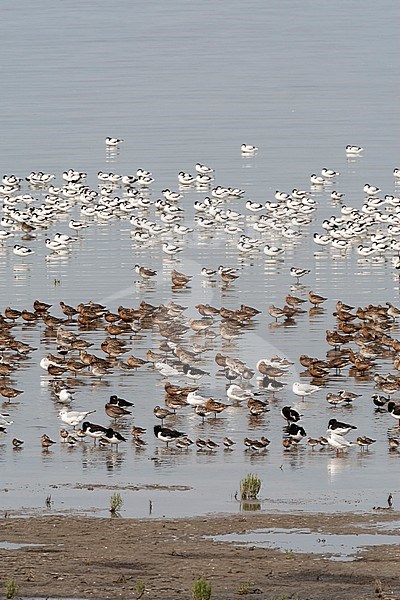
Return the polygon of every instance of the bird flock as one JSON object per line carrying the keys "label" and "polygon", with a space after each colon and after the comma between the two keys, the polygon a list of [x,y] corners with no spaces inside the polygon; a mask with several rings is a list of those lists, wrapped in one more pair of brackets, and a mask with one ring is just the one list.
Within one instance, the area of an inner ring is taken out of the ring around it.
{"label": "bird flock", "polygon": [[[41,299],[24,308],[7,306],[0,315],[0,394],[5,398],[0,419],[0,434],[6,437],[8,430],[19,430],[11,442],[14,450],[24,449],[23,425],[10,417],[11,406],[23,401],[23,391],[14,385],[19,369],[36,360],[46,376],[58,414],[59,434],[43,432],[37,442],[47,454],[57,442],[74,448],[90,443],[97,449],[116,449],[129,440],[139,452],[149,444],[147,428],[136,424],[135,410],[139,406],[153,418],[152,438],[169,452],[188,452],[192,446],[200,453],[229,452],[239,448],[248,453],[267,454],[271,443],[276,443],[276,432],[268,432],[265,419],[269,412],[282,415],[282,452],[297,452],[304,439],[311,450],[332,448],[338,455],[356,446],[367,450],[376,441],[365,432],[351,442],[346,436],[359,428],[343,418],[328,418],[323,430],[315,433],[315,425],[302,415],[301,407],[310,402],[326,402],[327,409],[357,405],[361,395],[343,385],[337,392],[323,393],[332,378],[346,374],[354,390],[359,382],[371,382],[371,410],[393,417],[400,427],[400,407],[393,398],[400,390],[398,322],[400,310],[388,300],[358,308],[323,295],[300,284],[312,274],[312,269],[286,265],[286,246],[310,236],[321,252],[334,248],[347,255],[354,251],[363,263],[390,260],[394,270],[400,270],[400,197],[388,194],[381,197],[379,187],[364,184],[361,208],[344,204],[345,194],[332,187],[341,174],[326,167],[310,176],[310,190],[276,191],[273,199],[254,203],[241,188],[215,185],[215,169],[197,162],[192,173],[181,171],[177,174],[178,192],[164,187],[159,198],[154,197],[155,179],[150,171],[140,168],[132,176],[98,171],[96,188],[87,186],[87,173],[66,169],[58,187],[53,173],[32,172],[24,177],[3,175],[0,188],[2,204],[0,243],[21,259],[31,261],[40,243],[49,255],[69,256],[85,240],[85,231],[101,223],[121,221],[130,222],[133,251],[130,276],[139,278],[141,301],[135,305],[108,306],[91,300],[69,305],[61,299],[58,308]],[[285,264],[288,289],[280,306],[271,303],[257,308],[244,303],[231,307],[198,302],[191,311],[173,296],[198,281],[211,288],[239,289],[242,270],[239,265],[199,265],[196,272],[184,273],[178,260],[198,232],[218,232],[236,251],[238,258],[264,254],[266,262]],[[301,355],[293,360],[275,355],[257,357],[251,365],[240,357],[240,341],[271,318],[287,327],[302,319],[307,305],[314,314],[325,314],[325,304],[334,301],[335,329],[325,331],[326,357]],[[74,396],[82,384],[92,386],[105,381],[117,387],[116,376],[131,375],[137,384],[144,371],[146,384],[165,388],[156,406],[148,408],[141,392],[125,399],[116,390],[103,402],[104,408],[78,405]],[[174,267],[168,271],[173,299],[156,305],[147,302],[147,292],[157,285],[158,270],[140,261],[144,249],[163,257]],[[322,232],[309,233],[319,207],[314,193],[326,190],[340,214],[322,221]],[[236,413],[246,413],[260,435],[228,431],[229,418]],[[48,348],[34,347],[18,339],[22,331],[45,328]],[[239,148],[244,159],[255,160],[260,149],[245,143]],[[222,436],[213,440],[213,423],[222,418],[228,423]],[[362,147],[347,145],[345,156],[359,160],[362,156]],[[388,437],[389,450],[400,450],[400,437],[393,431]],[[105,138],[107,152],[112,152],[124,142],[118,138]],[[186,201],[190,191],[205,195],[188,209]],[[379,362],[391,359],[394,373],[382,374]],[[136,350],[145,336],[149,346],[141,357]],[[400,183],[400,169],[394,169],[393,178]],[[67,216],[68,232],[59,231]],[[292,372],[304,366],[299,376]],[[174,427],[178,414],[180,427]],[[314,427],[314,436],[306,435]]]}

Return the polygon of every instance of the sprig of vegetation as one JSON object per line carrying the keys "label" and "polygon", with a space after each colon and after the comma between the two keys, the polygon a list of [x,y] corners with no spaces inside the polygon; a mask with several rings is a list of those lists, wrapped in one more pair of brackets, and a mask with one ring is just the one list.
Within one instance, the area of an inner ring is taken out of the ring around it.
{"label": "sprig of vegetation", "polygon": [[242,501],[247,500],[256,500],[261,488],[261,479],[255,474],[250,473],[240,481],[240,496]]}
{"label": "sprig of vegetation", "polygon": [[123,505],[123,501],[121,496],[120,493],[113,493],[110,498],[110,512],[112,516],[117,516],[119,512]]}
{"label": "sprig of vegetation", "polygon": [[13,579],[7,579],[5,583],[6,591],[6,596],[7,600],[10,600],[14,598],[18,592],[18,586],[15,580]]}
{"label": "sprig of vegetation", "polygon": [[193,582],[192,591],[192,600],[209,600],[211,597],[212,586],[205,580],[204,576],[203,576]]}
{"label": "sprig of vegetation", "polygon": [[137,580],[135,584],[134,592],[135,594],[135,598],[138,600],[144,595],[145,589],[145,583],[141,580]]}

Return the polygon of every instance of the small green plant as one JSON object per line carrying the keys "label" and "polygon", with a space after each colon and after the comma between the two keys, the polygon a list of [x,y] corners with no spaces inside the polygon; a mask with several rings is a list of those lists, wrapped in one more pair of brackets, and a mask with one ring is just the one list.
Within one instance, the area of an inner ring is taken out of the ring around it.
{"label": "small green plant", "polygon": [[143,581],[141,580],[137,580],[135,584],[134,592],[135,594],[135,598],[138,600],[144,595],[145,589],[145,585]]}
{"label": "small green plant", "polygon": [[284,549],[285,557],[287,560],[292,560],[293,558],[293,550],[290,548]]}
{"label": "small green plant", "polygon": [[46,497],[45,504],[48,509],[51,509],[53,501],[52,502],[52,497],[53,496],[49,495]]}
{"label": "small green plant", "polygon": [[110,498],[110,512],[112,516],[117,516],[119,512],[123,505],[123,501],[121,496],[120,493],[113,493]]}
{"label": "small green plant", "polygon": [[205,580],[204,576],[203,576],[193,582],[192,591],[192,600],[209,600],[211,597],[211,593],[212,589],[211,585]]}
{"label": "small green plant", "polygon": [[257,499],[257,496],[261,488],[261,479],[257,475],[249,473],[248,475],[241,480],[240,485],[240,497],[242,501],[249,500],[253,500]]}
{"label": "small green plant", "polygon": [[61,283],[60,279],[56,278],[54,278],[53,283],[55,287],[59,286]]}
{"label": "small green plant", "polygon": [[243,583],[239,585],[237,592],[239,595],[243,595],[252,594],[254,593],[254,582],[253,582],[249,580],[248,581]]}
{"label": "small green plant", "polygon": [[7,579],[5,583],[6,589],[6,598],[9,600],[14,598],[18,592],[18,586],[14,579]]}

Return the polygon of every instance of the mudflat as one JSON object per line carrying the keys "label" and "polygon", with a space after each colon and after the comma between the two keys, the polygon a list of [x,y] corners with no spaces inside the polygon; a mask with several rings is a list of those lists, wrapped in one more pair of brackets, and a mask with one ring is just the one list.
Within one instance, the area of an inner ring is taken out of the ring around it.
{"label": "mudflat", "polygon": [[[119,518],[91,518],[70,516],[20,517],[3,519],[0,536],[0,570],[3,589],[6,579],[14,579],[19,587],[18,596],[31,597],[116,598],[131,599],[139,596],[139,581],[146,586],[142,598],[170,600],[192,597],[192,583],[203,575],[212,587],[212,600],[230,600],[244,596],[270,600],[284,599],[313,600],[362,600],[381,598],[400,598],[400,544],[371,546],[355,555],[351,561],[331,560],[324,554],[301,553],[214,541],[213,536],[231,533],[244,533],[258,529],[296,529],[307,528],[326,537],[333,534],[358,534],[384,531],[397,535],[396,523],[400,518],[400,513],[382,510],[364,514],[288,514],[240,513],[233,516],[216,515],[180,520],[139,520]],[[16,544],[38,544],[15,549],[5,548],[4,542]]]}

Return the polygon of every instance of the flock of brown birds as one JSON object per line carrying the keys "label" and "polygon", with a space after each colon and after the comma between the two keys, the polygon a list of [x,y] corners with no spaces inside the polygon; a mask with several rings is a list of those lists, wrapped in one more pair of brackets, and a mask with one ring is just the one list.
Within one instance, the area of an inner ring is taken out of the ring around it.
{"label": "flock of brown birds", "polygon": [[[59,302],[64,317],[53,316],[50,304],[36,300],[31,310],[7,307],[0,316],[0,393],[9,403],[23,392],[10,384],[14,374],[36,348],[16,339],[13,331],[17,324],[22,322],[29,326],[43,323],[55,343],[55,353],[47,353],[40,363],[51,377],[52,390],[57,400],[63,404],[71,403],[76,375],[86,373],[100,380],[116,370],[135,371],[150,364],[164,376],[170,371],[196,382],[209,373],[197,367],[206,347],[194,344],[189,351],[182,337],[188,332],[194,332],[198,338],[217,335],[214,328],[218,321],[221,338],[231,340],[250,327],[259,310],[243,304],[235,310],[203,304],[196,305],[200,319],[186,319],[182,316],[186,308],[171,301],[168,305],[152,305],[143,301],[135,308],[120,305],[114,313],[103,305],[91,301],[74,306]],[[335,307],[336,329],[326,331],[326,341],[330,349],[324,359],[301,355],[298,362],[307,369],[301,375],[311,377],[310,385],[321,387],[327,383],[331,374],[337,374],[346,367],[350,367],[349,374],[357,379],[369,375],[379,358],[392,358],[394,369],[400,370],[399,348],[400,340],[393,336],[400,310],[390,303],[357,309],[338,300]],[[233,404],[198,395],[199,385],[175,385],[167,381],[165,385],[165,406],[155,405],[153,415],[162,422],[155,435],[162,441],[174,441],[177,447],[183,449],[195,444],[201,450],[215,450],[221,445],[211,438],[191,440],[188,436],[164,426],[164,420],[183,408],[191,406],[204,423],[205,418],[218,415]],[[236,385],[232,382],[246,383],[254,377],[255,371],[241,360],[217,352],[214,359],[226,379],[231,402],[245,400],[251,417],[258,418],[270,410],[268,398],[260,399],[244,385]],[[99,445],[117,444],[126,440],[113,430],[86,421],[85,428],[72,431],[61,429],[61,439],[72,446],[94,432],[94,444],[99,438]],[[379,410],[388,405],[388,412],[397,419],[400,409],[389,398],[400,389],[400,377],[390,373],[386,376],[375,373],[374,379],[378,392],[373,399]],[[261,380],[261,389],[274,395],[285,385],[278,380],[287,374],[287,364],[276,361],[260,360],[256,368]],[[287,322],[304,313],[305,299],[288,294],[283,309],[271,305],[267,311],[276,320],[283,318]],[[156,331],[160,336],[158,350],[148,349],[144,358],[128,354],[132,346],[132,338],[145,329]],[[130,414],[131,403],[112,395],[105,407],[105,414],[115,421]],[[352,402],[359,395],[342,389],[338,394],[330,392],[326,400],[334,406]],[[102,356],[91,350],[92,345],[79,334],[92,330],[104,331],[105,337],[99,343]],[[256,451],[265,450],[271,442],[263,436],[259,439],[243,438],[244,447]],[[131,431],[133,444],[140,449],[147,444],[142,437],[146,429],[133,425]],[[322,305],[327,299],[309,290],[308,299],[314,310],[323,311]],[[285,449],[295,447],[303,437],[289,433],[282,442]],[[45,432],[41,437],[41,445],[46,452],[55,442]],[[362,447],[367,447],[374,441],[362,435],[356,442]],[[225,436],[221,444],[231,450],[236,442]],[[389,439],[390,448],[400,447],[400,441],[396,436]],[[8,423],[6,413],[0,422],[1,431],[5,434]],[[13,437],[13,448],[20,448],[24,441]],[[308,438],[308,444],[312,447],[324,441]],[[64,408],[62,420],[69,425],[68,413]],[[69,330],[69,325],[78,326],[79,333]],[[91,412],[79,413],[81,421]],[[96,427],[106,436],[100,439]],[[359,346],[357,353],[348,344]]]}

